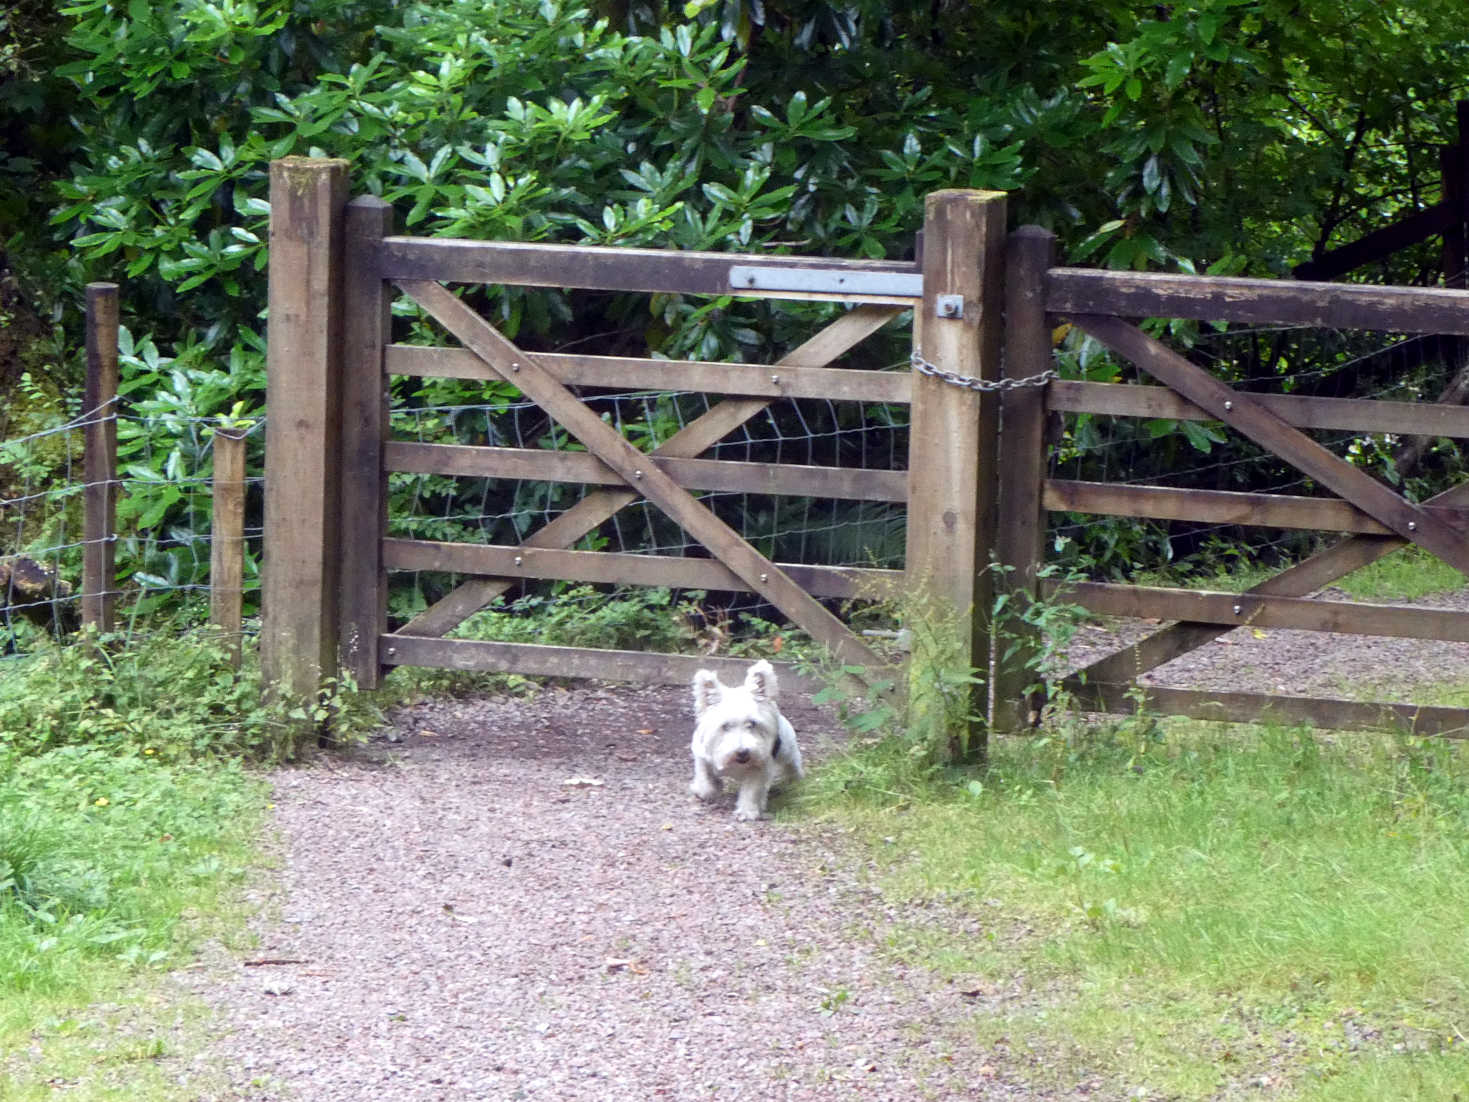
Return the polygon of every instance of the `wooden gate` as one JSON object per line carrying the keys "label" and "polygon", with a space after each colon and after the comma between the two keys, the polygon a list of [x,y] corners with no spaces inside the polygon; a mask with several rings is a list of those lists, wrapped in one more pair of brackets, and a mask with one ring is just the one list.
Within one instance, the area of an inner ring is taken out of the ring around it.
{"label": "wooden gate", "polygon": [[[819,642],[843,665],[878,672],[885,662],[821,601],[893,592],[916,582],[914,572],[777,563],[769,560],[699,501],[695,491],[728,490],[908,504],[908,562],[943,564],[920,578],[969,618],[972,644],[959,657],[966,665],[989,654],[984,619],[964,611],[986,607],[995,494],[992,459],[998,403],[995,393],[959,389],[918,373],[861,371],[830,365],[905,309],[915,311],[915,341],[929,359],[977,377],[998,377],[1000,249],[1004,239],[1004,195],[944,191],[929,197],[926,257],[919,264],[394,237],[389,204],[367,196],[344,203],[345,164],[290,160],[273,165],[263,656],[267,679],[307,696],[341,668],[370,688],[389,665],[411,665],[646,681],[681,681],[718,659],[446,638],[448,632],[518,583],[530,578],[755,592]],[[749,365],[535,352],[520,348],[467,305],[447,284],[483,284],[840,301],[853,307],[775,365]],[[777,399],[810,398],[912,404],[908,471],[738,463],[698,457]],[[596,486],[580,502],[516,546],[387,539],[385,479],[392,472],[573,482]],[[387,379],[395,374],[508,381],[587,449],[582,453],[388,440]],[[588,407],[572,386],[715,392],[725,399],[651,452],[641,451]],[[574,545],[621,509],[641,499],[653,504],[703,547],[709,559],[576,550]],[[472,577],[396,631],[387,628],[386,572],[430,569]],[[389,308],[398,294],[413,302],[460,343],[454,349],[393,344]]]}
{"label": "wooden gate", "polygon": [[[1107,272],[1052,266],[1052,238],[1030,227],[1013,235],[1008,270],[1007,374],[1033,374],[1051,366],[1050,326],[1068,320],[1164,387],[1056,380],[1043,393],[1017,391],[1005,397],[1006,454],[1024,458],[1003,470],[1001,559],[1033,590],[1046,510],[1349,532],[1341,541],[1241,594],[1085,582],[1066,587],[1067,598],[1096,613],[1172,621],[1140,642],[1093,663],[1065,682],[1080,705],[1102,711],[1133,711],[1139,703],[1160,713],[1239,721],[1265,718],[1343,729],[1400,725],[1419,733],[1469,735],[1469,709],[1139,687],[1136,677],[1241,625],[1469,642],[1469,613],[1312,599],[1309,594],[1396,549],[1412,543],[1469,575],[1469,483],[1457,486],[1424,503],[1414,503],[1305,435],[1304,428],[1469,438],[1469,410],[1463,406],[1253,394],[1235,390],[1124,319],[1171,318],[1469,336],[1469,291]],[[1315,498],[1053,480],[1045,477],[1043,422],[1049,411],[1222,422],[1338,496]],[[1002,674],[1001,699],[1019,702],[1020,672]]]}

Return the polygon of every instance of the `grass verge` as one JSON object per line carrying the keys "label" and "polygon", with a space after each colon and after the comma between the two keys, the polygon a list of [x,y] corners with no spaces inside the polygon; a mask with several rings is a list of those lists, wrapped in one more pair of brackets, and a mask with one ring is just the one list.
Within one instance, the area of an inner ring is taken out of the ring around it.
{"label": "grass verge", "polygon": [[[166,969],[182,965],[207,938],[234,945],[244,937],[239,885],[252,863],[269,792],[248,762],[281,754],[298,722],[262,707],[258,672],[232,670],[208,634],[162,632],[115,650],[105,640],[40,650],[0,664],[0,1102],[50,1098],[180,1100],[200,1097],[204,1070],[189,1059],[208,1036],[206,1011],[188,1006],[164,986]],[[348,696],[323,705],[345,721],[367,718]]]}
{"label": "grass verge", "polygon": [[53,1098],[62,1087],[72,1099],[178,1099],[198,1097],[178,1084],[175,1060],[186,1055],[202,1036],[203,1018],[186,1010],[166,1009],[157,992],[165,968],[178,965],[204,937],[237,938],[243,923],[232,900],[251,858],[266,799],[264,785],[237,764],[166,762],[158,755],[67,746],[33,756],[0,758],[0,1082],[4,1101]]}
{"label": "grass verge", "polygon": [[974,986],[1022,984],[1028,997],[975,1018],[976,1042],[997,1051],[996,1065],[1027,1066],[1038,1087],[1152,1098],[1230,1098],[1269,1088],[1271,1097],[1297,1099],[1452,1099],[1469,1079],[1469,939],[1464,938],[1463,885],[1469,866],[1469,763],[1457,744],[1388,736],[1323,737],[1306,731],[1137,720],[1103,727],[1067,727],[1034,739],[999,739],[983,774],[955,774],[930,766],[903,740],[874,741],[821,771],[805,791],[805,810],[855,827],[887,861],[885,878],[898,896],[946,899],[983,917],[988,935],[971,941],[895,933],[889,951],[950,972]]}

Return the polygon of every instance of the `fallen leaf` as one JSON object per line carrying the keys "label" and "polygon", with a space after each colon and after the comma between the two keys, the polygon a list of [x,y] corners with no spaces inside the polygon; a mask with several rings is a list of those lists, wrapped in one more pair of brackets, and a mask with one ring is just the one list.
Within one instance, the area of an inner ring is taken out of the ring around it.
{"label": "fallen leaf", "polygon": [[563,786],[572,787],[584,787],[591,788],[604,786],[604,781],[600,779],[581,777],[572,777],[562,781]]}
{"label": "fallen leaf", "polygon": [[1267,637],[1267,632],[1256,627],[1253,631],[1253,636],[1258,639],[1263,639]]}
{"label": "fallen leaf", "polygon": [[634,959],[614,958],[606,958],[604,962],[604,970],[610,973],[625,970],[632,974],[641,975],[646,975],[648,971],[643,961]]}
{"label": "fallen leaf", "polygon": [[427,738],[434,738],[441,737],[438,732],[427,729],[423,729],[418,732],[420,737]]}
{"label": "fallen leaf", "polygon": [[637,733],[641,735],[651,735],[657,732],[655,728],[644,728],[642,729],[638,729]]}

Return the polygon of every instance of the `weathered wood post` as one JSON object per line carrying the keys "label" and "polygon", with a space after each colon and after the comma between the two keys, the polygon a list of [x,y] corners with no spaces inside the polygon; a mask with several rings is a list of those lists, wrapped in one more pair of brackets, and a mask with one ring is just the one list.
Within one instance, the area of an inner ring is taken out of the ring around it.
{"label": "weathered wood post", "polygon": [[380,677],[379,637],[386,632],[386,582],[382,559],[382,540],[386,530],[386,477],[382,461],[384,432],[388,417],[388,391],[383,359],[390,332],[391,298],[379,273],[378,253],[382,239],[393,231],[392,205],[374,196],[361,196],[348,203],[346,217],[346,281],[344,289],[344,349],[342,413],[342,559],[339,633],[341,666],[364,690],[378,687]]}
{"label": "weathered wood post", "polygon": [[270,174],[270,245],[261,657],[263,679],[270,690],[297,699],[314,698],[327,680],[335,676],[338,584],[341,312],[343,214],[347,193],[347,161],[334,159],[288,158],[272,162]]}
{"label": "weathered wood post", "polygon": [[[1002,391],[1000,436],[1003,459],[999,467],[999,517],[996,550],[1002,573],[999,582],[1012,595],[1008,607],[1016,614],[1037,597],[1037,571],[1043,560],[1046,528],[1042,496],[1046,471],[1046,400],[1043,386],[1021,386]],[[1004,372],[1009,380],[1038,379],[1052,369],[1052,347],[1044,303],[1045,275],[1056,259],[1055,236],[1040,227],[1026,226],[1009,235],[1005,273]],[[1038,679],[1035,663],[1041,645],[1035,630],[1012,614],[997,625],[992,724],[997,731],[1016,731],[1032,726],[1041,702],[1028,690]]]}
{"label": "weathered wood post", "polygon": [[911,601],[913,637],[909,679],[911,724],[917,737],[945,739],[951,759],[983,757],[988,706],[993,576],[989,568],[994,547],[997,487],[995,474],[999,400],[997,391],[977,388],[1000,379],[1006,196],[998,192],[943,190],[926,197],[923,261],[924,296],[914,322],[914,368],[909,467],[909,508],[905,573]]}
{"label": "weathered wood post", "polygon": [[219,632],[234,667],[238,669],[241,661],[243,585],[246,431],[216,429],[213,439],[212,509],[210,596],[210,622]]}
{"label": "weathered wood post", "polygon": [[86,350],[87,370],[84,391],[84,536],[81,623],[104,633],[113,631],[115,600],[115,537],[117,452],[116,409],[118,362],[119,289],[116,283],[96,282],[86,286]]}

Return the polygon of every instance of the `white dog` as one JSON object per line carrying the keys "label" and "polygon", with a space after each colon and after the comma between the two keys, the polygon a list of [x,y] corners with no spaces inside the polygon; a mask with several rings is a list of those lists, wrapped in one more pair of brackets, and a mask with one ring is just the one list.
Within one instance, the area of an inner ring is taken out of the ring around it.
{"label": "white dog", "polygon": [[794,730],[777,705],[778,683],[771,663],[761,660],[750,667],[742,687],[726,687],[711,670],[699,670],[692,681],[696,718],[691,748],[695,766],[690,791],[701,800],[710,801],[721,792],[724,777],[740,785],[734,815],[737,820],[757,820],[764,814],[771,785],[803,777],[803,766]]}

